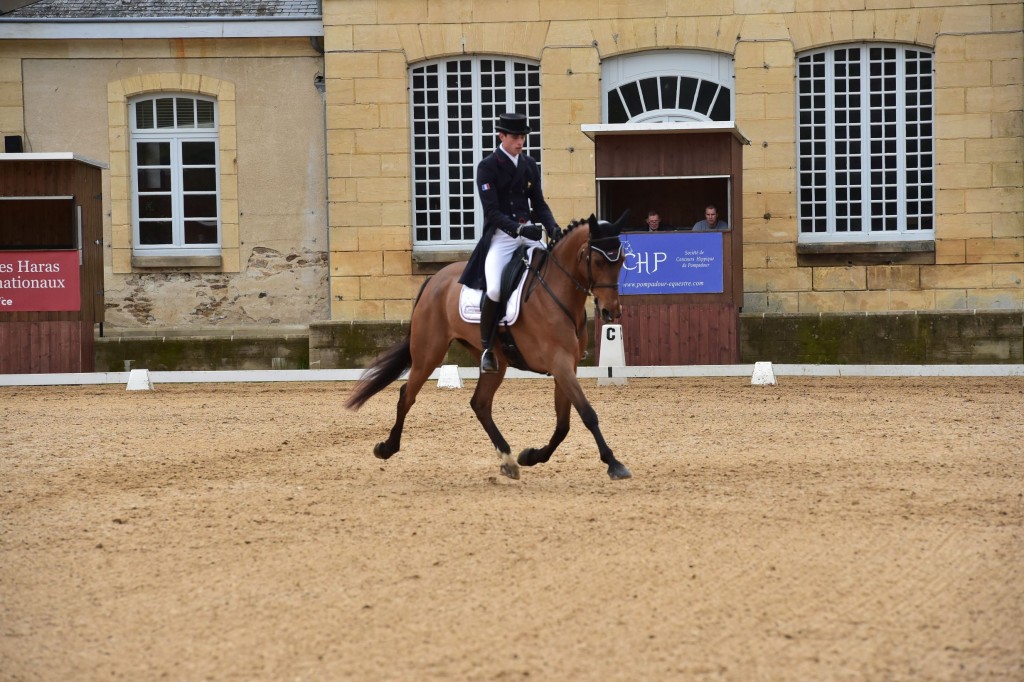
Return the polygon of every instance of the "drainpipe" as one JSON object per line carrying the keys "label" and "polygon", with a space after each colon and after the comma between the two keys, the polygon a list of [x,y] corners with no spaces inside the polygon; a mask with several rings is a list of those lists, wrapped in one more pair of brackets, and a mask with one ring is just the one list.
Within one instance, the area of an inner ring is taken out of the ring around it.
{"label": "drainpipe", "polygon": [[[328,275],[327,281],[326,312],[324,319],[331,320],[331,273],[330,256],[331,256],[329,175],[327,121],[326,79],[324,73],[319,73],[314,76],[313,83],[322,100],[324,165],[325,195],[325,221],[326,233],[325,237]],[[324,54],[322,38],[310,37],[311,45],[322,55]]]}

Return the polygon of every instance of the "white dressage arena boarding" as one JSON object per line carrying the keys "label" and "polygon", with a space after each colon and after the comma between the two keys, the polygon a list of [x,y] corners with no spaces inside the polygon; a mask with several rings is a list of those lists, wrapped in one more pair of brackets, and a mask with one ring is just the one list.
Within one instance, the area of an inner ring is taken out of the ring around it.
{"label": "white dressage arena boarding", "polygon": [[[0,374],[0,386],[119,384],[127,385],[133,372],[145,372],[146,376],[136,374],[136,383],[153,385],[177,383],[289,382],[358,381],[364,369],[271,370],[169,371],[153,371],[138,369],[126,372],[32,374]],[[893,376],[941,377],[990,376],[995,377],[1024,376],[1024,364],[930,365],[845,365],[771,364],[771,370],[775,377],[797,376],[812,377],[882,377]],[[729,365],[579,367],[576,376],[581,379],[625,378],[718,377],[752,377],[756,363]],[[510,368],[506,373],[507,379],[545,379],[549,376]],[[462,381],[479,379],[479,369],[475,367],[457,367],[457,374]],[[441,375],[440,367],[432,373],[430,379],[436,381]]]}

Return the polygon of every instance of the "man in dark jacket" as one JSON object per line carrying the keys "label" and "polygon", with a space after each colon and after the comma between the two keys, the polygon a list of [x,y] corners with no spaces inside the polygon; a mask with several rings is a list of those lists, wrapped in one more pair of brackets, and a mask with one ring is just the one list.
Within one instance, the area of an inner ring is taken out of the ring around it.
{"label": "man in dark jacket", "polygon": [[483,349],[480,369],[482,373],[493,373],[500,370],[491,348],[497,326],[501,273],[520,243],[542,245],[543,227],[552,238],[560,231],[543,196],[539,167],[532,158],[521,152],[530,129],[524,114],[506,113],[501,115],[496,127],[501,145],[477,165],[476,181],[484,216],[483,232],[459,281],[472,288],[485,290],[481,305],[481,338]]}

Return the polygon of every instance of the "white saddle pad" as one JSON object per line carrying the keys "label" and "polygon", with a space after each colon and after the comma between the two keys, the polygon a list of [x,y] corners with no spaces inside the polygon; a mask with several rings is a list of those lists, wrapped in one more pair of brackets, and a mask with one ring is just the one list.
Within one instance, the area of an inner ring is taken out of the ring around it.
{"label": "white saddle pad", "polygon": [[[467,323],[480,323],[480,304],[483,294],[482,290],[470,288],[463,284],[460,294],[459,310],[461,318]],[[527,269],[519,281],[516,288],[510,296],[506,306],[506,312],[501,322],[507,326],[513,325],[518,318],[522,293],[529,270]],[[532,247],[527,254],[528,260],[532,261],[533,251],[538,247]]]}

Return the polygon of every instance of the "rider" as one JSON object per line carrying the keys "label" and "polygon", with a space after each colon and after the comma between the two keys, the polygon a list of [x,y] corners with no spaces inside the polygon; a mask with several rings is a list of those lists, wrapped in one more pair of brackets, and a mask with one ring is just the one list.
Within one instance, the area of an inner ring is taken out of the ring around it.
{"label": "rider", "polygon": [[[503,113],[495,125],[501,145],[480,162],[477,168],[476,180],[484,215],[483,231],[459,282],[472,288],[485,290],[482,298],[480,330],[483,349],[480,368],[481,373],[494,373],[500,370],[492,349],[494,335],[498,322],[498,307],[502,272],[517,247],[522,244],[543,246],[541,224],[551,239],[560,232],[541,189],[541,176],[536,161],[521,152],[527,136],[531,131],[525,115],[517,113]],[[541,225],[533,224],[534,215]]]}

